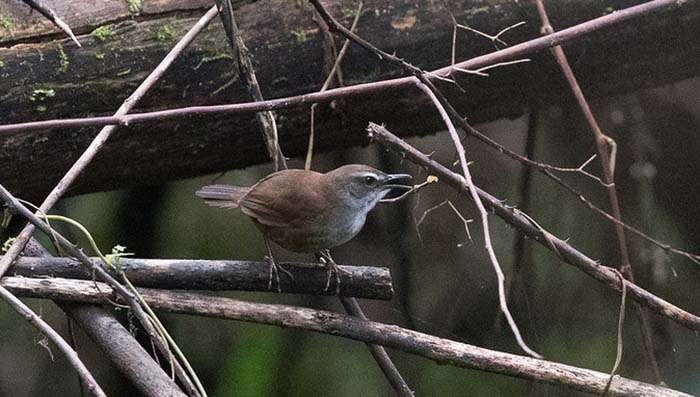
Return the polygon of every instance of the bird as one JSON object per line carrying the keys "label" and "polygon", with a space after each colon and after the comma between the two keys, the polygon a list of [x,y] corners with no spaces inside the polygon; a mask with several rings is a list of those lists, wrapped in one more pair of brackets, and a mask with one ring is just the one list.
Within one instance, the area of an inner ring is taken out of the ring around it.
{"label": "bird", "polygon": [[273,273],[280,293],[279,269],[292,278],[290,273],[276,264],[273,258],[270,241],[287,250],[300,253],[318,253],[329,269],[326,290],[329,288],[331,271],[336,273],[336,288],[339,288],[339,270],[330,256],[330,250],[349,241],[359,233],[365,223],[367,215],[393,188],[409,188],[413,187],[395,182],[411,178],[410,174],[389,174],[365,164],[348,164],[325,173],[299,169],[287,169],[272,173],[249,187],[226,185],[206,185],[194,193],[210,206],[227,209],[239,209],[252,220],[263,235],[268,253],[266,259],[270,265],[270,277],[269,286],[271,290]]}

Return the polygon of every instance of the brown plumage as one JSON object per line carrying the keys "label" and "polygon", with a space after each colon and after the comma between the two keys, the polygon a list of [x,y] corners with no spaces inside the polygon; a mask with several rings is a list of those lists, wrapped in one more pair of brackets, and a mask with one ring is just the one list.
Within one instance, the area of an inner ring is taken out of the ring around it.
{"label": "brown plumage", "polygon": [[264,178],[250,188],[225,185],[216,185],[206,186],[196,192],[197,196],[204,199],[208,205],[223,208],[240,208],[242,212],[252,218],[256,225],[264,235],[286,249],[297,252],[314,252],[335,247],[348,241],[356,235],[365,223],[366,215],[391,188],[397,186],[390,183],[395,180],[408,176],[403,174],[389,175],[366,165],[347,165],[324,174],[312,171],[293,169],[276,172]]}

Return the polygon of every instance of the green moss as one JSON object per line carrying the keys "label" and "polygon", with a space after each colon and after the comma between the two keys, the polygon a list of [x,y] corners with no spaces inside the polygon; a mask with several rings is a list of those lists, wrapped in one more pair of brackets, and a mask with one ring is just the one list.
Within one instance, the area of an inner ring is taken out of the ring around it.
{"label": "green moss", "polygon": [[4,61],[0,60],[0,69],[4,68],[5,66],[5,65]]}
{"label": "green moss", "polygon": [[45,105],[41,104],[36,107],[36,110],[39,112],[44,112],[48,109],[47,108]]}
{"label": "green moss", "polygon": [[0,28],[6,29],[10,29],[13,25],[12,21],[11,21],[7,15],[1,14],[0,15]]}
{"label": "green moss", "polygon": [[106,54],[102,52],[98,52],[96,53],[95,54],[95,58],[99,60],[100,60],[104,59],[105,55]]}
{"label": "green moss", "polygon": [[59,63],[58,72],[63,73],[67,72],[69,65],[69,60],[67,55],[64,50],[62,45],[60,44],[59,44],[57,49],[58,53],[58,57]]}
{"label": "green moss", "polygon": [[49,87],[45,88],[38,88],[33,90],[29,97],[30,101],[42,101],[46,99],[46,98],[50,98],[55,96],[55,90],[52,88]]}
{"label": "green moss", "polygon": [[110,25],[103,25],[93,30],[90,34],[91,35],[99,40],[99,41],[104,42],[112,35],[113,31],[112,26]]}
{"label": "green moss", "polygon": [[481,7],[474,7],[468,10],[467,11],[467,15],[473,16],[476,15],[483,13],[487,13],[489,10],[489,6],[483,6]]}
{"label": "green moss", "polygon": [[174,37],[174,31],[172,25],[168,24],[166,24],[159,27],[156,33],[156,40],[163,42],[172,40]]}
{"label": "green moss", "polygon": [[140,0],[126,0],[128,7],[129,12],[133,14],[139,14],[142,6],[142,1]]}
{"label": "green moss", "polygon": [[308,35],[307,31],[301,28],[298,29],[293,31],[291,31],[291,33],[296,39],[297,43],[301,44],[305,43],[308,39]]}
{"label": "green moss", "polygon": [[233,59],[232,55],[228,53],[219,53],[212,56],[206,55],[202,56],[201,60],[199,62],[194,68],[194,70],[195,70],[199,69],[202,65],[207,63],[212,62],[223,59]]}

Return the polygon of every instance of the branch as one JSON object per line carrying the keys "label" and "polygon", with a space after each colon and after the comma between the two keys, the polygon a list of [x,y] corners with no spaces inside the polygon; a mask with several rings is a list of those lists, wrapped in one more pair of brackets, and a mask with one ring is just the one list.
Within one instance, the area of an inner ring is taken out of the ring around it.
{"label": "branch", "polygon": [[[316,102],[323,103],[338,99],[369,94],[391,89],[404,89],[414,85],[411,77],[404,77],[331,89],[321,93],[311,93],[259,102],[178,108],[154,112],[135,113],[121,116],[59,119],[12,124],[0,125],[0,133],[56,128],[133,124],[194,116],[200,116],[216,114],[246,114],[260,111],[277,110],[306,105]],[[455,67],[470,70],[474,70],[501,62],[510,61],[558,45],[570,42],[596,31],[607,28],[623,22],[672,8],[679,8],[691,2],[672,0],[655,0],[642,4],[617,11],[559,31],[545,37],[539,37],[510,47],[438,69],[428,73],[428,78],[435,79],[435,75],[448,76],[455,72]]]}
{"label": "branch", "polygon": [[[442,364],[490,372],[564,386],[591,393],[601,394],[605,387],[610,375],[600,372],[486,349],[429,335],[395,326],[361,319],[357,317],[299,307],[274,304],[253,303],[227,298],[191,293],[159,290],[139,289],[140,293],[152,307],[171,312],[250,322],[306,330],[348,338],[368,343],[381,345],[428,358]],[[18,277],[6,277],[0,280],[1,285],[19,295],[28,297],[72,300],[84,302],[100,302],[109,297],[114,297],[108,285],[87,281],[56,279],[41,280]],[[609,394],[613,396],[689,396],[681,392],[616,376],[610,385]]]}
{"label": "branch", "polygon": [[[234,290],[271,292],[268,288],[269,276],[269,266],[268,262],[201,260],[156,259],[139,259],[122,257],[120,261],[120,268],[134,285],[151,288],[221,291]],[[393,288],[389,268],[368,266],[350,265],[340,266],[340,296],[388,300],[393,297]],[[9,270],[8,274],[34,278],[53,277],[90,280],[93,274],[72,258],[50,258],[20,257]],[[323,264],[312,263],[279,263],[293,275],[293,282],[286,278],[281,278],[283,293],[296,293],[320,295],[336,295],[335,277],[326,292],[327,271]],[[90,259],[96,265],[100,264],[99,257]],[[114,277],[116,272],[109,271]]]}
{"label": "branch", "polygon": [[[501,201],[481,189],[477,189],[478,194],[485,206],[506,222],[552,251],[566,263],[571,264],[615,291],[622,291],[619,278],[614,270],[600,264],[579,251],[571,245],[548,232],[540,226],[533,222],[531,218],[516,208],[508,207]],[[430,170],[431,174],[436,175],[443,182],[469,197],[469,193],[463,177],[455,173],[416,149],[381,126],[371,122],[367,129],[371,139],[403,155],[413,162]],[[691,330],[700,330],[700,318],[662,299],[631,282],[625,280],[625,287],[632,298],[641,304]]]}
{"label": "branch", "polygon": [[[180,54],[208,24],[219,13],[214,5],[171,50],[155,69],[123,103],[121,107],[115,112],[115,117],[123,116],[129,112],[161,77],[177,58]],[[103,128],[86,149],[46,198],[40,207],[42,212],[47,213],[64,194],[75,180],[90,163],[116,129],[116,126],[108,126]],[[4,274],[13,260],[17,258],[30,238],[34,230],[34,226],[28,224],[20,233],[5,255],[0,261],[0,277]]]}
{"label": "branch", "polygon": [[79,304],[63,301],[56,304],[73,319],[78,322],[90,338],[99,346],[112,362],[133,385],[137,389],[146,396],[155,397],[185,396],[174,381],[169,377],[134,338],[130,332],[115,319],[113,315],[100,306],[87,304]]}
{"label": "branch", "polygon": [[[593,134],[603,170],[603,178],[608,196],[613,217],[616,221],[615,230],[619,248],[620,262],[619,269],[623,276],[631,282],[635,281],[634,272],[630,261],[625,229],[622,225],[622,215],[616,187],[614,183],[614,175],[615,161],[610,152],[611,146],[616,146],[615,142],[603,132],[598,123],[571,67],[567,57],[562,47],[558,45],[550,50],[560,67]],[[663,382],[654,352],[651,326],[646,311],[641,307],[637,305],[637,311],[641,321],[640,325],[644,348],[657,383]],[[542,24],[541,32],[545,35],[550,34],[554,31],[542,0],[535,1]]]}
{"label": "branch", "polygon": [[[136,296],[124,286],[118,282],[101,266],[97,266],[85,255],[83,251],[45,223],[8,192],[4,187],[0,184],[0,197],[9,207],[13,211],[18,213],[53,239],[54,243],[61,247],[65,252],[79,260],[96,278],[104,281],[111,286],[128,305],[131,310],[155,345],[164,356],[172,358],[169,347],[164,339],[157,330],[152,319],[144,310]],[[201,395],[178,361],[171,360],[179,379],[183,382],[190,395],[196,396]],[[7,260],[7,254],[0,260]]]}
{"label": "branch", "polygon": [[[148,354],[130,332],[123,327],[111,314],[99,306],[87,304],[75,304],[59,300],[56,304],[74,320],[75,320],[91,339],[100,347],[110,360],[140,392],[149,397],[184,396],[183,392],[178,386]],[[53,259],[51,254],[32,237],[23,251],[23,255],[40,257],[47,260]],[[21,257],[18,261],[24,261]]]}
{"label": "branch", "polygon": [[78,47],[82,47],[80,43],[75,36],[68,24],[58,17],[54,11],[38,0],[21,0],[26,4],[33,9],[39,12],[60,29],[66,33],[75,43]]}
{"label": "branch", "polygon": [[107,397],[106,395],[89,371],[81,361],[76,351],[49,325],[38,315],[22,302],[11,292],[2,286],[0,286],[0,295],[9,305],[57,346],[64,355],[70,364],[77,372],[82,384],[90,391],[91,395]]}
{"label": "branch", "polygon": [[[239,70],[245,77],[246,85],[250,97],[254,102],[264,101],[261,91],[253,66],[251,55],[239,32],[234,16],[231,0],[217,0],[216,2],[221,10],[220,17],[232,50],[235,55],[238,62]],[[274,114],[270,111],[256,112],[256,118],[266,143],[269,155],[274,164],[275,170],[279,170],[287,167],[285,158],[279,145],[277,126]]]}

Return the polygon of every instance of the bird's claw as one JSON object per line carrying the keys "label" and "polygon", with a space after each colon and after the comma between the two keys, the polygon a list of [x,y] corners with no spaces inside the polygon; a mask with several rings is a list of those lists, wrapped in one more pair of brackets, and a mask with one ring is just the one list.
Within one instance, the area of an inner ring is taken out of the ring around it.
{"label": "bird's claw", "polygon": [[327,272],[327,277],[325,287],[323,292],[328,292],[330,288],[331,282],[331,275],[334,274],[336,282],[335,289],[335,294],[339,296],[340,294],[340,289],[341,281],[340,272],[348,274],[338,266],[329,255],[323,255],[320,257],[320,261],[325,264]]}
{"label": "bird's claw", "polygon": [[273,275],[277,288],[277,292],[280,293],[282,292],[280,279],[279,274],[280,271],[285,274],[289,277],[291,281],[294,281],[294,277],[290,272],[280,265],[276,264],[274,260],[271,256],[265,256],[265,260],[269,263],[270,267],[269,276],[268,286],[268,290],[272,290],[273,280]]}

